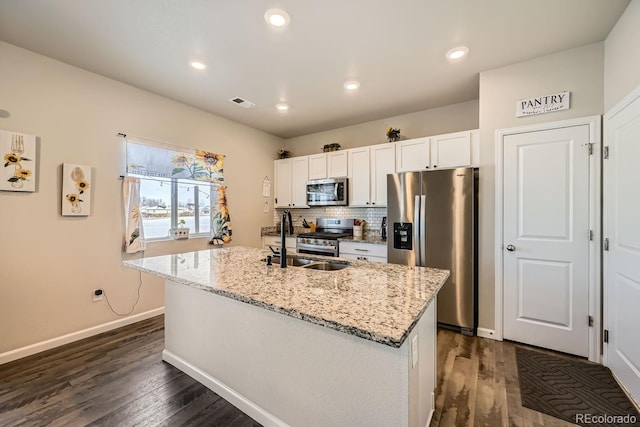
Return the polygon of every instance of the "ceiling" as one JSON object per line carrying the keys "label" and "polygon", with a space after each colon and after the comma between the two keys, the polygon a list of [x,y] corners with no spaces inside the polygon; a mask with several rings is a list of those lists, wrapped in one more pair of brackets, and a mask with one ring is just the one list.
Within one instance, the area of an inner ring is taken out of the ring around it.
{"label": "ceiling", "polygon": [[[478,98],[480,72],[542,55],[604,40],[628,4],[630,0],[400,0],[188,0],[0,0],[0,40],[282,137],[287,138],[471,100]],[[272,29],[264,19],[265,10],[276,7],[288,11],[292,21],[285,29]],[[471,50],[465,59],[452,64],[445,57],[446,51],[461,44]],[[188,61],[195,57],[204,59],[209,66],[201,72],[191,68]],[[256,104],[247,110],[228,100],[239,96]],[[348,93],[342,85],[350,79],[362,83],[357,91]],[[284,113],[277,111],[274,104],[286,101],[291,109]]]}

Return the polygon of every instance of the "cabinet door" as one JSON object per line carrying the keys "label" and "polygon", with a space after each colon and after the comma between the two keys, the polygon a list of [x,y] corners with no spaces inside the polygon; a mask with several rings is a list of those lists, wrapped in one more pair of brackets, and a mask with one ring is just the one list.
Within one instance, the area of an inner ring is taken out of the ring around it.
{"label": "cabinet door", "polygon": [[348,155],[349,198],[349,206],[370,206],[370,168],[369,147],[363,147],[361,148],[351,149],[347,151]]}
{"label": "cabinet door", "polygon": [[309,178],[308,176],[309,170],[309,159],[307,155],[302,157],[296,157],[292,158],[291,173],[291,207],[302,208],[307,208],[306,199],[306,185]]}
{"label": "cabinet door", "polygon": [[449,168],[471,166],[471,131],[455,133],[442,135],[431,137],[431,162],[433,168]]}
{"label": "cabinet door", "polygon": [[425,137],[396,142],[396,171],[399,172],[417,171],[429,169],[430,164],[430,151],[429,147],[430,142],[428,137]]}
{"label": "cabinet door", "polygon": [[274,160],[274,179],[275,183],[274,200],[274,206],[277,208],[286,207],[290,207],[291,203],[291,167],[292,159]]}
{"label": "cabinet door", "polygon": [[327,155],[323,153],[323,154],[314,155],[308,156],[309,165],[308,163],[309,170],[308,177],[309,180],[318,179],[323,179],[327,178]]}
{"label": "cabinet door", "polygon": [[388,143],[370,147],[371,173],[371,205],[383,207],[386,206],[387,198],[387,174],[395,173],[395,144]]}
{"label": "cabinet door", "polygon": [[347,152],[345,151],[327,152],[327,178],[344,177],[348,176],[348,167]]}

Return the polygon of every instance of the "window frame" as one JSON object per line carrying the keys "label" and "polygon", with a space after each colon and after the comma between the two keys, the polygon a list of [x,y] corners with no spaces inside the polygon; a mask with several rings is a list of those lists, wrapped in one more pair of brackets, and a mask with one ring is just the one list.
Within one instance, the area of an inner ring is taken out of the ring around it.
{"label": "window frame", "polygon": [[[164,178],[161,182],[168,182],[171,188],[170,201],[171,205],[170,216],[170,227],[167,231],[167,235],[160,237],[149,237],[145,235],[146,242],[154,242],[169,241],[176,240],[171,237],[170,230],[178,227],[179,215],[178,216],[179,208],[179,186],[181,182],[194,188],[194,224],[195,230],[190,230],[189,234],[189,238],[209,238],[212,232],[213,226],[214,207],[212,202],[215,190],[219,185],[212,183],[202,182],[181,178]],[[199,231],[200,225],[200,199],[199,194],[201,187],[208,188],[210,197],[208,220],[209,218],[209,231]],[[135,177],[141,180],[154,181],[161,181],[156,177],[152,177],[136,174],[129,174],[129,176]],[[141,215],[142,225],[144,229],[146,219]],[[141,198],[146,195],[141,191],[140,196]]]}

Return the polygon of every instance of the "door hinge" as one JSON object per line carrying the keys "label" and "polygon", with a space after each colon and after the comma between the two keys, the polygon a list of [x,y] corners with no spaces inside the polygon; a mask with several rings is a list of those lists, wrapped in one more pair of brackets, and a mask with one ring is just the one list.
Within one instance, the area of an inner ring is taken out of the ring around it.
{"label": "door hinge", "polygon": [[609,146],[604,146],[603,149],[603,157],[604,159],[608,159],[609,157]]}
{"label": "door hinge", "polygon": [[589,229],[588,236],[589,241],[593,241],[593,232],[594,231],[590,230]]}
{"label": "door hinge", "polygon": [[603,242],[603,247],[604,251],[609,251],[609,239],[607,238],[605,238]]}
{"label": "door hinge", "polygon": [[593,326],[594,319],[593,318],[590,314],[588,317],[588,326],[591,327]]}
{"label": "door hinge", "polygon": [[593,155],[593,148],[594,144],[593,143],[589,143],[588,146],[588,153],[589,155]]}
{"label": "door hinge", "polygon": [[609,341],[609,332],[606,328],[603,333],[603,341],[604,343],[608,343]]}

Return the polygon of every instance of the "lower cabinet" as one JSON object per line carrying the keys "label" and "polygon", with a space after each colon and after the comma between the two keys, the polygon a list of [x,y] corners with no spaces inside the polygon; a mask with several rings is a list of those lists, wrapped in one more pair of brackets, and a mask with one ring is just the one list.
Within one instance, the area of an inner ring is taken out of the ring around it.
{"label": "lower cabinet", "polygon": [[[278,251],[281,246],[281,236],[262,236],[262,249],[269,249],[269,245]],[[287,253],[292,253],[296,251],[296,237],[286,237],[285,244],[286,250],[287,248]]]}
{"label": "lower cabinet", "polygon": [[361,260],[365,261],[387,263],[387,246],[384,244],[378,244],[362,242],[348,241],[339,241],[339,256],[343,258]]}

